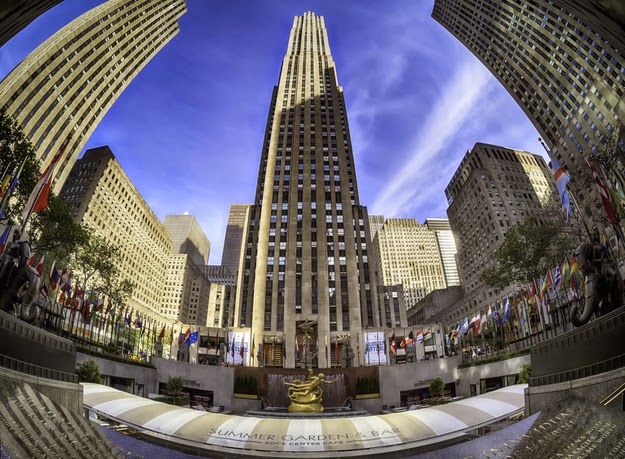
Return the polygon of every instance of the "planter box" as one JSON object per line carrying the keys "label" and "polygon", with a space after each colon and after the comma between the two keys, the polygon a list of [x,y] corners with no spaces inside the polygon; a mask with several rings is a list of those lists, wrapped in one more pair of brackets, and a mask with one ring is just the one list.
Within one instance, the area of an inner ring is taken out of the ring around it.
{"label": "planter box", "polygon": [[246,394],[234,393],[233,396],[235,398],[247,399],[256,400],[258,399],[258,396],[255,394]]}
{"label": "planter box", "polygon": [[368,394],[358,394],[354,397],[357,399],[365,399],[380,398],[380,394],[378,393],[372,393]]}

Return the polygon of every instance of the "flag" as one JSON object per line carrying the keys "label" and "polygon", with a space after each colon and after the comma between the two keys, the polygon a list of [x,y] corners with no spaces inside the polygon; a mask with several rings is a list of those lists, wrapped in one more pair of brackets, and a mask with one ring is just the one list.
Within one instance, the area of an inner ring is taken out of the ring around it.
{"label": "flag", "polygon": [[475,335],[479,335],[481,328],[481,316],[480,311],[478,311],[473,319],[473,332]]}
{"label": "flag", "polygon": [[423,341],[424,336],[423,335],[423,331],[421,328],[417,333],[416,342],[420,342]]}
{"label": "flag", "polygon": [[241,358],[243,359],[244,357],[244,339],[243,334],[241,337],[239,353]]}
{"label": "flag", "polygon": [[252,338],[251,351],[251,355],[250,355],[252,360],[254,360],[255,346],[255,335],[254,332]]}
{"label": "flag", "polygon": [[408,346],[414,343],[414,334],[412,330],[411,330],[409,334],[407,339],[405,340],[406,344],[406,346]]}
{"label": "flag", "polygon": [[509,297],[510,296],[506,295],[506,301],[504,310],[503,323],[504,324],[506,324],[507,321],[509,316],[510,310],[510,306]]}
{"label": "flag", "polygon": [[554,176],[559,194],[562,204],[562,209],[566,216],[566,222],[568,223],[569,216],[570,212],[570,198],[567,190],[567,186],[570,180],[570,176],[566,170],[562,167],[556,159],[551,159],[551,170]]}
{"label": "flag", "polygon": [[551,274],[551,269],[550,271],[549,269],[547,274],[544,278],[542,287],[539,296],[541,301],[542,301],[544,294],[548,289],[549,287],[553,286],[553,278]]}
{"label": "flag", "polygon": [[190,345],[197,342],[198,340],[199,335],[199,331],[194,331],[196,332],[191,333],[188,335],[189,345]]}
{"label": "flag", "polygon": [[611,223],[614,224],[616,223],[617,219],[609,199],[609,194],[599,175],[592,165],[590,161],[586,157],[586,161],[591,171],[591,173],[597,185],[602,202],[608,218]]}
{"label": "flag", "polygon": [[469,328],[469,324],[468,319],[466,316],[465,318],[461,325],[457,336],[460,337],[467,333]]}
{"label": "flag", "polygon": [[45,261],[45,253],[40,259],[35,268],[39,275],[41,276],[41,272],[42,273]]}
{"label": "flag", "polygon": [[561,284],[562,280],[562,274],[559,266],[557,265],[556,264],[555,273],[555,278],[553,286],[553,294],[557,294],[558,289]]}
{"label": "flag", "polygon": [[25,222],[31,213],[36,213],[48,208],[48,197],[52,182],[54,169],[61,159],[64,153],[68,143],[68,139],[62,146],[60,151],[52,160],[41,176],[39,180],[32,191],[30,196],[25,206],[22,221]]}
{"label": "flag", "polygon": [[566,285],[568,284],[571,272],[570,266],[569,264],[568,257],[565,257],[565,259],[563,263],[562,272],[562,285]]}
{"label": "flag", "polygon": [[487,319],[493,318],[493,316],[492,305],[489,305],[487,316]]}
{"label": "flag", "polygon": [[159,340],[163,341],[162,340],[164,339],[166,327],[164,324],[159,335]]}
{"label": "flag", "polygon": [[2,253],[3,252],[9,238],[10,232],[12,227],[11,225],[7,225],[4,230],[2,234],[1,236],[0,234],[0,253]]}
{"label": "flag", "polygon": [[62,272],[59,286],[61,290],[65,289],[70,283],[70,279],[71,273],[68,273],[65,268],[64,270],[63,268]]}
{"label": "flag", "polygon": [[[103,310],[104,302],[103,296],[99,296],[96,301],[96,305],[95,310],[97,311],[101,311]],[[110,305],[110,302],[109,303]]]}
{"label": "flag", "polygon": [[190,326],[186,331],[183,337],[183,341],[186,342],[189,338],[191,334]]}
{"label": "flag", "polygon": [[48,298],[48,287],[47,287],[45,282],[42,282],[41,285],[40,292],[43,297]]}
{"label": "flag", "polygon": [[[108,314],[111,313],[111,309],[113,308],[113,306],[110,298],[107,305],[106,313],[104,314]],[[113,314],[114,316],[114,312],[113,310]]]}
{"label": "flag", "polygon": [[391,340],[390,347],[390,351],[392,354],[396,354],[396,344],[395,331],[393,331],[393,334]]}
{"label": "flag", "polygon": [[50,286],[52,290],[56,290],[60,277],[58,270],[56,268],[56,262],[53,262],[53,265],[51,270],[50,279]]}
{"label": "flag", "polygon": [[428,340],[432,338],[432,333],[431,328],[428,328],[424,335],[424,341]]}
{"label": "flag", "polygon": [[484,310],[483,312],[482,310],[482,315],[480,321],[480,332],[482,331],[485,326],[487,326],[488,319],[486,310]]}

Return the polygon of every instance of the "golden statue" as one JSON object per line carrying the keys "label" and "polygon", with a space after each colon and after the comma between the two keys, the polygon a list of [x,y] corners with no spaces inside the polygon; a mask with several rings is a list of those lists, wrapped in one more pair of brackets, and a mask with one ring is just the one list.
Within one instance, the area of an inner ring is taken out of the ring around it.
{"label": "golden statue", "polygon": [[313,371],[309,368],[307,377],[304,381],[296,379],[291,383],[285,382],[288,387],[288,397],[291,401],[287,411],[292,412],[314,412],[316,413],[323,412],[322,399],[322,383],[330,384],[335,382],[335,380],[326,380],[323,372],[313,377]]}

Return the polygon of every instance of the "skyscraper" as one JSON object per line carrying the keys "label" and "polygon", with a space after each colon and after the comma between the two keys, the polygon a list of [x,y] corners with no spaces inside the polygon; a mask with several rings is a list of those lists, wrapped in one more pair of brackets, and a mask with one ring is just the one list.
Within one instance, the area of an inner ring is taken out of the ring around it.
{"label": "skyscraper", "polygon": [[221,265],[226,266],[233,275],[238,272],[243,241],[243,237],[245,232],[248,212],[250,205],[246,204],[233,204],[230,208],[223,248]]}
{"label": "skyscraper", "polygon": [[0,47],[3,45],[39,16],[63,0],[6,0],[0,3]]}
{"label": "skyscraper", "polygon": [[0,104],[22,129],[35,148],[44,169],[48,165],[67,137],[72,136],[64,157],[56,170],[55,191],[60,190],[77,157],[102,118],[127,86],[150,60],[179,30],[177,20],[186,10],[185,0],[109,0],[87,12],[60,30],[34,50],[0,84]]}
{"label": "skyscraper", "polygon": [[[332,58],[323,18],[307,11],[303,16],[295,17],[277,85],[273,90],[262,151],[255,199],[245,237],[243,272],[239,272],[238,309],[235,324],[250,327],[257,342],[269,343],[281,339],[287,349],[285,367],[298,365],[303,354],[294,355],[290,350],[307,346],[331,342],[339,335],[350,338],[352,349],[356,349],[356,335],[365,327],[378,325],[377,302],[367,252],[370,242],[366,208],[360,205],[343,91],[338,82],[335,64]],[[320,352],[310,364],[326,368],[328,361],[326,353]]]}
{"label": "skyscraper", "polygon": [[202,266],[207,264],[210,254],[210,242],[194,216],[187,214],[181,215],[166,215],[163,224],[172,238],[173,245],[172,252],[178,254],[187,254],[196,265]]}
{"label": "skyscraper", "polygon": [[427,225],[418,223],[416,219],[386,218],[382,227],[378,231],[372,245],[372,261],[377,273],[377,284],[387,286],[402,284],[406,307],[410,308],[433,290],[440,289],[447,287],[444,269],[435,231],[430,230]]}
{"label": "skyscraper", "polygon": [[575,171],[586,167],[583,157],[599,150],[606,139],[613,136],[620,149],[625,151],[625,129],[622,129],[625,118],[625,45],[624,8],[621,2],[591,2],[579,0],[479,0],[435,0],[432,16],[463,43],[494,75],[524,111],[552,151],[552,155],[575,176]]}
{"label": "skyscraper", "polygon": [[449,206],[447,210],[450,225],[458,245],[458,266],[465,291],[465,305],[481,307],[498,298],[483,282],[480,276],[485,269],[494,266],[494,255],[497,248],[503,243],[506,233],[511,227],[532,217],[537,219],[552,218],[543,207],[551,193],[557,193],[553,177],[542,157],[531,153],[490,144],[478,143],[467,152],[452,178],[445,191]]}
{"label": "skyscraper", "polygon": [[443,265],[447,287],[456,286],[461,285],[456,262],[456,257],[457,251],[453,233],[450,226],[448,219],[434,218],[430,218],[425,221],[426,226],[435,233],[439,250]]}
{"label": "skyscraper", "polygon": [[136,311],[155,317],[157,313],[165,317],[171,316],[161,307],[162,298],[172,245],[172,240],[158,218],[144,200],[135,187],[108,146],[87,150],[81,159],[75,163],[67,180],[59,195],[72,212],[74,222],[83,224],[107,241],[120,249],[120,257],[116,261],[121,276],[135,284],[132,296],[127,300],[127,305]]}

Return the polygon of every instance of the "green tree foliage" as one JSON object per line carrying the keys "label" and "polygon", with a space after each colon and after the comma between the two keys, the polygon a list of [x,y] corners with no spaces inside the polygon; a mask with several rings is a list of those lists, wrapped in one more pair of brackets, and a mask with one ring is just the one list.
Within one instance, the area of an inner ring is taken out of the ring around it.
{"label": "green tree foliage", "polygon": [[180,396],[182,389],[182,377],[170,377],[165,387],[164,391],[165,395],[171,397],[175,397]]}
{"label": "green tree foliage", "polygon": [[517,383],[520,384],[525,384],[529,383],[530,377],[531,379],[532,369],[530,364],[524,364],[520,372]]}
{"label": "green tree foliage", "polygon": [[429,390],[430,394],[434,397],[440,397],[443,395],[445,386],[444,382],[441,378],[437,376],[437,377],[433,378],[429,386]]}
{"label": "green tree foliage", "polygon": [[85,242],[77,246],[70,258],[70,268],[79,274],[82,285],[93,288],[100,293],[107,295],[116,304],[124,304],[125,300],[131,295],[135,285],[131,281],[123,280],[116,261],[121,255],[120,249],[94,233],[88,232],[88,237]]}
{"label": "green tree foliage", "polygon": [[81,382],[84,382],[101,384],[103,380],[100,368],[93,359],[89,359],[82,363],[77,371],[77,373]]}
{"label": "green tree foliage", "polygon": [[25,161],[14,196],[14,200],[7,209],[3,218],[3,222],[9,222],[13,224],[21,224],[21,213],[26,202],[40,175],[39,163],[36,158],[36,152],[24,134],[11,117],[7,115],[4,109],[0,109],[0,175],[8,168],[19,168],[21,164]]}
{"label": "green tree foliage", "polygon": [[71,211],[60,198],[50,193],[49,206],[48,208],[31,216],[29,234],[32,250],[37,253],[50,253],[50,265],[53,258],[60,264],[66,264],[72,254],[78,247],[87,243],[90,235],[81,225],[74,223]]}
{"label": "green tree foliage", "polygon": [[531,283],[533,279],[538,279],[557,263],[561,263],[565,256],[570,253],[576,244],[571,236],[563,231],[562,224],[553,220],[539,221],[535,218],[530,218],[526,222],[513,226],[507,233],[504,241],[495,252],[495,266],[487,269],[482,274],[481,279],[488,285],[500,291],[512,284],[526,284]]}

